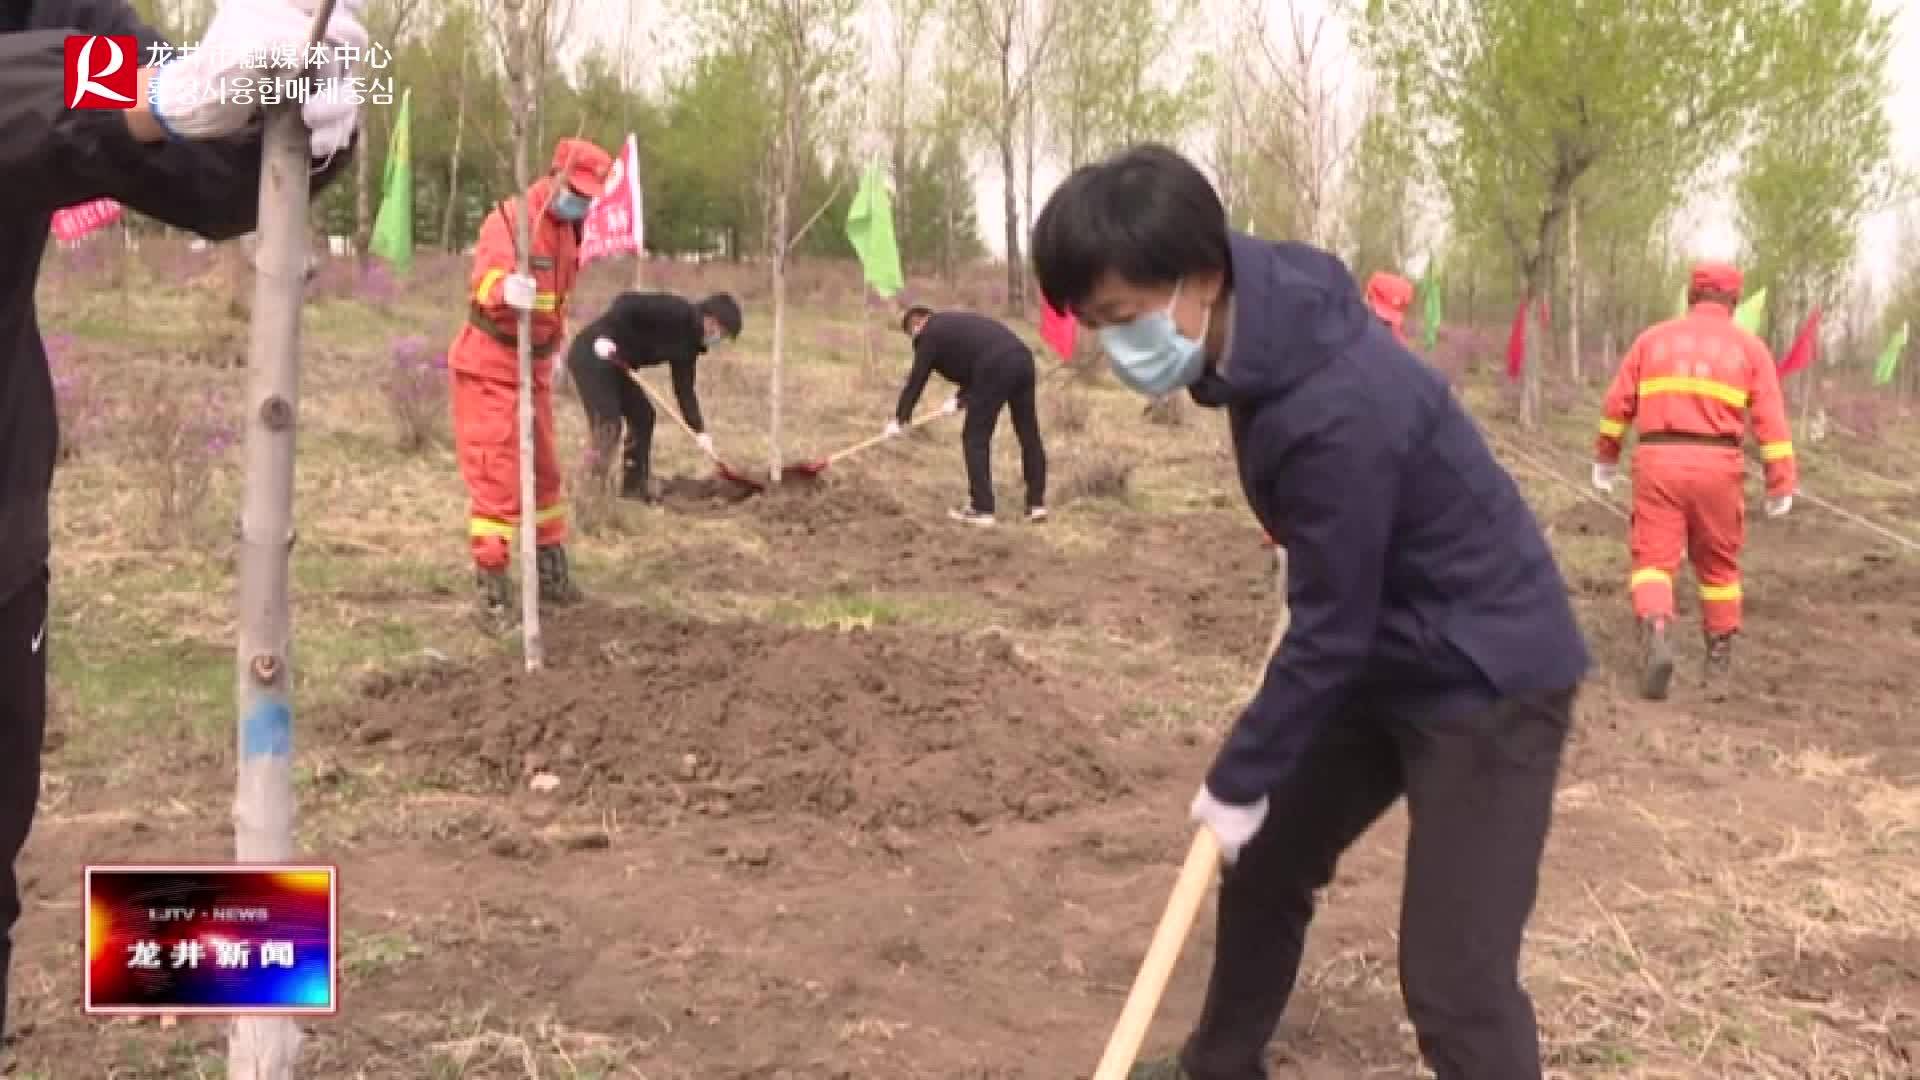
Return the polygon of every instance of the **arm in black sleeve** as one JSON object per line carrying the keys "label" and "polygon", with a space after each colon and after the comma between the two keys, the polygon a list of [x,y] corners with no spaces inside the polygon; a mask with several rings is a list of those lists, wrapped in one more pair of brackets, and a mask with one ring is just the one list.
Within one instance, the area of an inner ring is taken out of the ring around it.
{"label": "arm in black sleeve", "polygon": [[909,422],[932,372],[932,348],[927,344],[925,330],[915,341],[914,362],[897,403],[895,418],[903,426]]}
{"label": "arm in black sleeve", "polygon": [[1270,659],[1261,686],[1220,749],[1207,778],[1207,788],[1224,803],[1242,805],[1257,801],[1289,773],[1310,739],[1339,712],[1372,650],[1381,608],[1400,465],[1388,442],[1390,435],[1369,419],[1357,401],[1330,402],[1311,431],[1274,453],[1274,466],[1260,481],[1286,531],[1288,559],[1290,624],[1281,646]]}
{"label": "arm in black sleeve", "polygon": [[696,355],[690,351],[679,351],[670,360],[673,390],[684,420],[697,433],[704,433],[706,430],[695,387],[696,371]]}
{"label": "arm in black sleeve", "polygon": [[[162,222],[220,241],[252,231],[257,217],[261,139],[258,132],[222,140],[143,143],[131,136],[122,111],[68,109],[64,100],[64,39],[74,31],[136,37],[141,52],[127,61],[140,64],[163,39],[135,16],[124,0],[71,0],[43,5],[34,16],[43,29],[0,36],[0,129],[8,133],[0,143],[0,191],[6,191],[13,213],[39,214],[99,197],[109,197]],[[314,182],[316,191],[337,176],[351,156],[343,151]]]}

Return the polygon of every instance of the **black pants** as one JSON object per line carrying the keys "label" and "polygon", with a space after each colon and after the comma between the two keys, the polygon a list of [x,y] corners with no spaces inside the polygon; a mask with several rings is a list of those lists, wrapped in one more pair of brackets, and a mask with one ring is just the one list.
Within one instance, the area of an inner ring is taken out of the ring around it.
{"label": "black pants", "polygon": [[14,862],[29,833],[37,802],[46,712],[48,576],[44,568],[38,576],[0,602],[0,1037],[6,1034],[6,1010],[11,951],[11,929],[22,911]]}
{"label": "black pants", "polygon": [[961,441],[973,509],[990,515],[996,507],[991,472],[991,442],[1002,408],[1009,412],[1021,448],[1023,476],[1027,489],[1026,501],[1029,509],[1045,506],[1047,460],[1039,429],[1036,405],[1036,379],[1032,354],[1023,348],[1020,353],[986,369],[964,392],[965,410]]}
{"label": "black pants", "polygon": [[625,424],[621,494],[632,497],[646,497],[650,470],[650,456],[656,411],[644,391],[631,380],[624,366],[596,355],[587,336],[577,337],[567,354],[567,363],[587,416],[592,435],[593,473],[596,478],[604,477],[617,449],[622,449],[621,430]]}
{"label": "black pants", "polygon": [[1402,993],[1423,1057],[1441,1080],[1538,1080],[1542,1074],[1535,1016],[1517,975],[1523,931],[1532,911],[1560,760],[1570,726],[1575,690],[1500,701],[1482,712],[1440,725],[1359,708],[1329,724],[1282,787],[1270,793],[1267,822],[1221,879],[1215,962],[1200,1019],[1181,1055],[1192,1080],[1266,1080],[1265,1054],[1294,986],[1317,891],[1332,881],[1338,856],[1404,793],[1411,821],[1401,910],[1399,959]]}

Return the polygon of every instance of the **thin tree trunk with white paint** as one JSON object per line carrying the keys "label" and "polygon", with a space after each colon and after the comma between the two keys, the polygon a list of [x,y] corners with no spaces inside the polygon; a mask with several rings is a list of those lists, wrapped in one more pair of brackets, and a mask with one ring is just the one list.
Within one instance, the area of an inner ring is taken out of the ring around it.
{"label": "thin tree trunk with white paint", "polygon": [[1567,282],[1568,287],[1567,334],[1571,375],[1576,384],[1584,383],[1580,336],[1580,322],[1582,313],[1581,294],[1581,273],[1578,242],[1579,203],[1576,199],[1569,204]]}
{"label": "thin tree trunk with white paint", "polygon": [[800,77],[794,72],[783,75],[784,83],[781,136],[778,143],[772,211],[774,248],[772,283],[774,311],[769,397],[770,407],[768,446],[770,483],[778,485],[783,465],[781,453],[784,351],[786,315],[786,271],[792,240],[790,236],[790,201],[795,182],[800,103],[796,99],[800,91],[793,83]]}
{"label": "thin tree trunk with white paint", "polygon": [[[540,621],[537,551],[533,365],[532,360],[532,312],[520,311],[517,318],[518,400],[518,474],[519,510],[517,528],[522,587],[521,595],[523,652],[527,671],[543,668],[544,650]],[[531,274],[532,215],[537,211],[524,196],[530,185],[528,161],[529,129],[535,110],[534,90],[526,62],[526,36],[530,28],[524,25],[522,0],[503,0],[507,17],[506,60],[515,182],[522,196],[507,203],[521,202],[513,221],[516,251],[516,272],[523,276]]]}

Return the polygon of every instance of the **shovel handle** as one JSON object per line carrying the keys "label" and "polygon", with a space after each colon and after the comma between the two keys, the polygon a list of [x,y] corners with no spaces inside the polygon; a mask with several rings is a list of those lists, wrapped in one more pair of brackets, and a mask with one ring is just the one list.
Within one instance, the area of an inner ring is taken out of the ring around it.
{"label": "shovel handle", "polygon": [[1173,970],[1218,865],[1221,856],[1217,840],[1210,827],[1198,827],[1181,870],[1119,1018],[1093,1076],[1093,1080],[1123,1080],[1134,1063]]}
{"label": "shovel handle", "polygon": [[[826,458],[824,463],[830,465],[856,453],[887,441],[897,436],[884,434],[872,437],[833,453]],[[933,412],[913,420],[903,426],[901,434],[915,429],[940,418],[946,414],[939,412]]]}
{"label": "shovel handle", "polygon": [[[634,383],[640,387],[658,409],[672,419],[689,437],[697,440],[699,433],[695,432],[679,413],[636,372],[629,369],[628,374]],[[705,451],[703,447],[703,452],[718,465],[720,460],[715,453]]]}

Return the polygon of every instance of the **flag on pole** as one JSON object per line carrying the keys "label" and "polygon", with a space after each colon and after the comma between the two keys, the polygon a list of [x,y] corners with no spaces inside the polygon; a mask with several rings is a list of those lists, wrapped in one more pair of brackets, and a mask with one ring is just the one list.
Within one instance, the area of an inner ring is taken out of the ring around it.
{"label": "flag on pole", "polygon": [[110,198],[100,198],[56,210],[52,216],[51,231],[58,240],[65,243],[70,243],[119,219],[122,211],[121,204]]}
{"label": "flag on pole", "polygon": [[1439,280],[1430,257],[1428,264],[1423,272],[1420,287],[1422,298],[1422,342],[1425,352],[1432,353],[1437,346],[1438,332],[1442,318],[1441,311],[1442,305]]}
{"label": "flag on pole", "polygon": [[1903,352],[1908,342],[1909,325],[1904,321],[1890,340],[1877,362],[1873,375],[1873,384],[1884,385],[1892,380]]}
{"label": "flag on pole", "polygon": [[1733,322],[1750,333],[1760,334],[1765,318],[1767,290],[1763,288],[1748,297],[1737,306],[1732,315]]}
{"label": "flag on pole", "polygon": [[893,297],[905,288],[884,172],[877,161],[867,167],[860,186],[851,204],[846,222],[847,235],[861,262],[866,280],[882,297]]}
{"label": "flag on pole", "polygon": [[1526,324],[1529,302],[1523,299],[1517,308],[1510,332],[1507,354],[1507,373],[1510,380],[1518,381],[1523,375],[1525,360]]}
{"label": "flag on pole", "polygon": [[1820,308],[1816,306],[1805,321],[1789,350],[1778,364],[1778,374],[1783,377],[1792,374],[1809,366],[1815,357],[1818,343],[1818,330],[1821,314]]}
{"label": "flag on pole", "polygon": [[1068,364],[1073,360],[1077,331],[1077,323],[1073,318],[1056,310],[1042,298],[1043,309],[1040,330],[1041,339]]}
{"label": "flag on pole", "polygon": [[605,189],[592,203],[582,224],[582,238],[577,259],[582,267],[594,259],[609,255],[625,253],[645,254],[643,200],[636,137],[630,133],[610,169]]}
{"label": "flag on pole", "polygon": [[369,253],[386,259],[395,270],[404,273],[411,269],[414,251],[413,230],[413,190],[410,159],[410,106],[411,86],[403,92],[390,140],[384,173],[382,200],[369,241]]}

